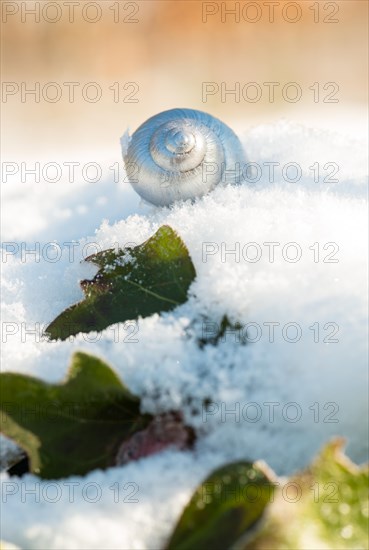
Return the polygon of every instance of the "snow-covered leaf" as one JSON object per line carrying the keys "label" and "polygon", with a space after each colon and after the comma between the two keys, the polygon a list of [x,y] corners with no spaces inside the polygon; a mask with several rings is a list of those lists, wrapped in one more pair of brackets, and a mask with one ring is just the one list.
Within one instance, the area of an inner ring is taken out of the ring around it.
{"label": "snow-covered leaf", "polygon": [[198,344],[201,349],[206,345],[211,345],[216,346],[220,342],[225,342],[227,337],[227,333],[230,332],[234,334],[236,339],[235,341],[241,345],[245,345],[247,341],[247,337],[241,333],[242,326],[239,322],[233,323],[231,322],[226,315],[224,315],[219,325],[208,318],[204,317],[202,319],[202,333],[200,337],[198,337]]}
{"label": "snow-covered leaf", "polygon": [[112,249],[90,256],[87,260],[96,264],[100,268],[94,279],[81,281],[81,285],[85,295],[85,299],[65,310],[47,327],[46,332],[52,339],[64,339],[81,332],[100,331],[115,323],[147,316],[172,309],[187,300],[187,292],[196,275],[195,270],[187,249],[180,237],[168,226],[162,226],[151,238],[139,246],[116,251]]}

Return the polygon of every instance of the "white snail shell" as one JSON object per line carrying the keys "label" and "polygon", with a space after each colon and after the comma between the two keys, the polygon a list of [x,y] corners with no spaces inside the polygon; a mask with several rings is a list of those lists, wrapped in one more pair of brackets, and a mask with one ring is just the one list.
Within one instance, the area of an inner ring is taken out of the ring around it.
{"label": "white snail shell", "polygon": [[193,199],[207,193],[220,183],[239,183],[242,179],[242,169],[247,161],[241,142],[233,131],[218,119],[204,112],[188,109],[172,109],[158,114],[150,118],[139,127],[125,145],[126,135],[122,139],[122,150],[128,178],[133,187],[142,198],[155,205],[168,206],[179,200]]}

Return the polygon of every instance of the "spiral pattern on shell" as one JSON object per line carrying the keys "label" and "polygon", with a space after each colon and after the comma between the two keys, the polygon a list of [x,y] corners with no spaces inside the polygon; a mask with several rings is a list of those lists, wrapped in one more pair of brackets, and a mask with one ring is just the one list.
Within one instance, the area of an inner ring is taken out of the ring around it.
{"label": "spiral pattern on shell", "polygon": [[142,124],[133,134],[123,155],[129,181],[140,196],[147,201],[157,206],[168,206],[179,200],[193,199],[207,193],[220,183],[239,183],[242,178],[242,170],[247,160],[239,139],[232,130],[218,119],[204,112],[188,109],[172,109],[155,115]]}

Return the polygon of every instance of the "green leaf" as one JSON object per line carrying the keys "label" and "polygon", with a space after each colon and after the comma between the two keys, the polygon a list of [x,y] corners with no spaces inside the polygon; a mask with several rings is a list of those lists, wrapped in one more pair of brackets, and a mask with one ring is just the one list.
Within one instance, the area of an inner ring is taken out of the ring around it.
{"label": "green leaf", "polygon": [[190,550],[199,549],[226,550],[240,538],[248,529],[252,528],[261,517],[265,507],[272,497],[274,488],[273,483],[259,465],[246,462],[239,462],[222,467],[211,474],[198,488],[184,511],[174,532],[167,546],[167,550]]}
{"label": "green leaf", "polygon": [[82,475],[96,468],[106,468],[115,464],[115,456],[120,445],[135,432],[146,427],[152,417],[140,414],[139,408],[140,404],[139,399],[131,394],[108,365],[98,358],[81,352],[74,354],[66,381],[61,384],[48,384],[40,380],[29,376],[12,373],[4,373],[0,375],[1,392],[1,408],[0,431],[13,440],[26,451],[30,460],[30,470],[44,478],[58,478],[73,475]]}
{"label": "green leaf", "polygon": [[368,549],[368,526],[369,509],[368,496],[369,472],[368,465],[359,467],[351,462],[342,452],[343,440],[337,439],[325,447],[309,469],[284,482],[275,493],[275,501],[267,508],[266,521],[257,534],[242,549],[247,550],[278,550],[282,548],[288,550],[309,550],[314,549],[349,550]]}
{"label": "green leaf", "polygon": [[112,249],[93,255],[86,259],[98,265],[100,269],[93,279],[81,281],[81,285],[85,295],[85,299],[65,310],[47,327],[46,332],[52,339],[65,339],[80,332],[100,331],[115,323],[149,316],[156,313],[173,309],[187,300],[187,292],[196,274],[195,270],[187,249],[180,237],[168,226],[162,226],[151,238],[139,246],[116,251]]}

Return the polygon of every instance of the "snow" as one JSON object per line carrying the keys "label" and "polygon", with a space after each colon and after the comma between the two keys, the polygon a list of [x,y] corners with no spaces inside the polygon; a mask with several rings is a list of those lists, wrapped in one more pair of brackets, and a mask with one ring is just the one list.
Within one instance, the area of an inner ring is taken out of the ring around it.
{"label": "snow", "polygon": [[[47,194],[41,182],[20,183],[18,173],[3,187],[7,207],[3,230],[7,253],[3,258],[2,370],[28,373],[52,382],[63,380],[73,351],[81,349],[102,357],[117,371],[132,392],[142,397],[142,410],[152,414],[181,408],[187,422],[198,432],[198,443],[192,452],[169,451],[103,472],[95,470],[84,477],[57,481],[61,500],[51,502],[58,489],[30,474],[19,479],[3,473],[2,538],[23,548],[162,548],[196,485],[216,467],[235,459],[264,460],[281,476],[302,468],[328,439],[338,434],[347,437],[349,454],[357,463],[368,460],[367,339],[367,199],[366,143],[346,136],[285,122],[253,128],[242,138],[249,157],[262,171],[259,181],[238,187],[221,187],[194,203],[177,204],[171,209],[144,205],[127,183],[115,183],[110,167],[117,159],[103,159],[103,178],[100,183],[68,182],[66,178],[56,184],[47,184]],[[100,335],[80,335],[65,342],[47,342],[40,337],[41,330],[65,308],[83,297],[78,281],[93,276],[97,267],[80,261],[94,251],[128,243],[139,244],[151,236],[163,223],[172,226],[186,243],[198,274],[187,303],[166,314],[108,328]],[[203,316],[218,325],[225,314],[255,341],[244,345],[229,333],[217,347],[196,345],[204,330]],[[2,461],[5,465],[15,448],[3,438]],[[294,162],[301,166],[301,179],[293,184],[294,167],[282,172],[286,164]],[[123,502],[134,486],[138,487],[137,502]],[[70,502],[69,482],[77,482],[74,502]],[[121,501],[115,502],[112,486],[119,483]],[[26,490],[36,486],[40,494],[39,503]],[[100,500],[89,502],[94,489],[102,491]],[[39,256],[24,253],[39,244]],[[265,163],[276,162],[274,178]],[[207,411],[203,407],[204,399],[211,402]],[[16,520],[22,513],[22,529]]]}

